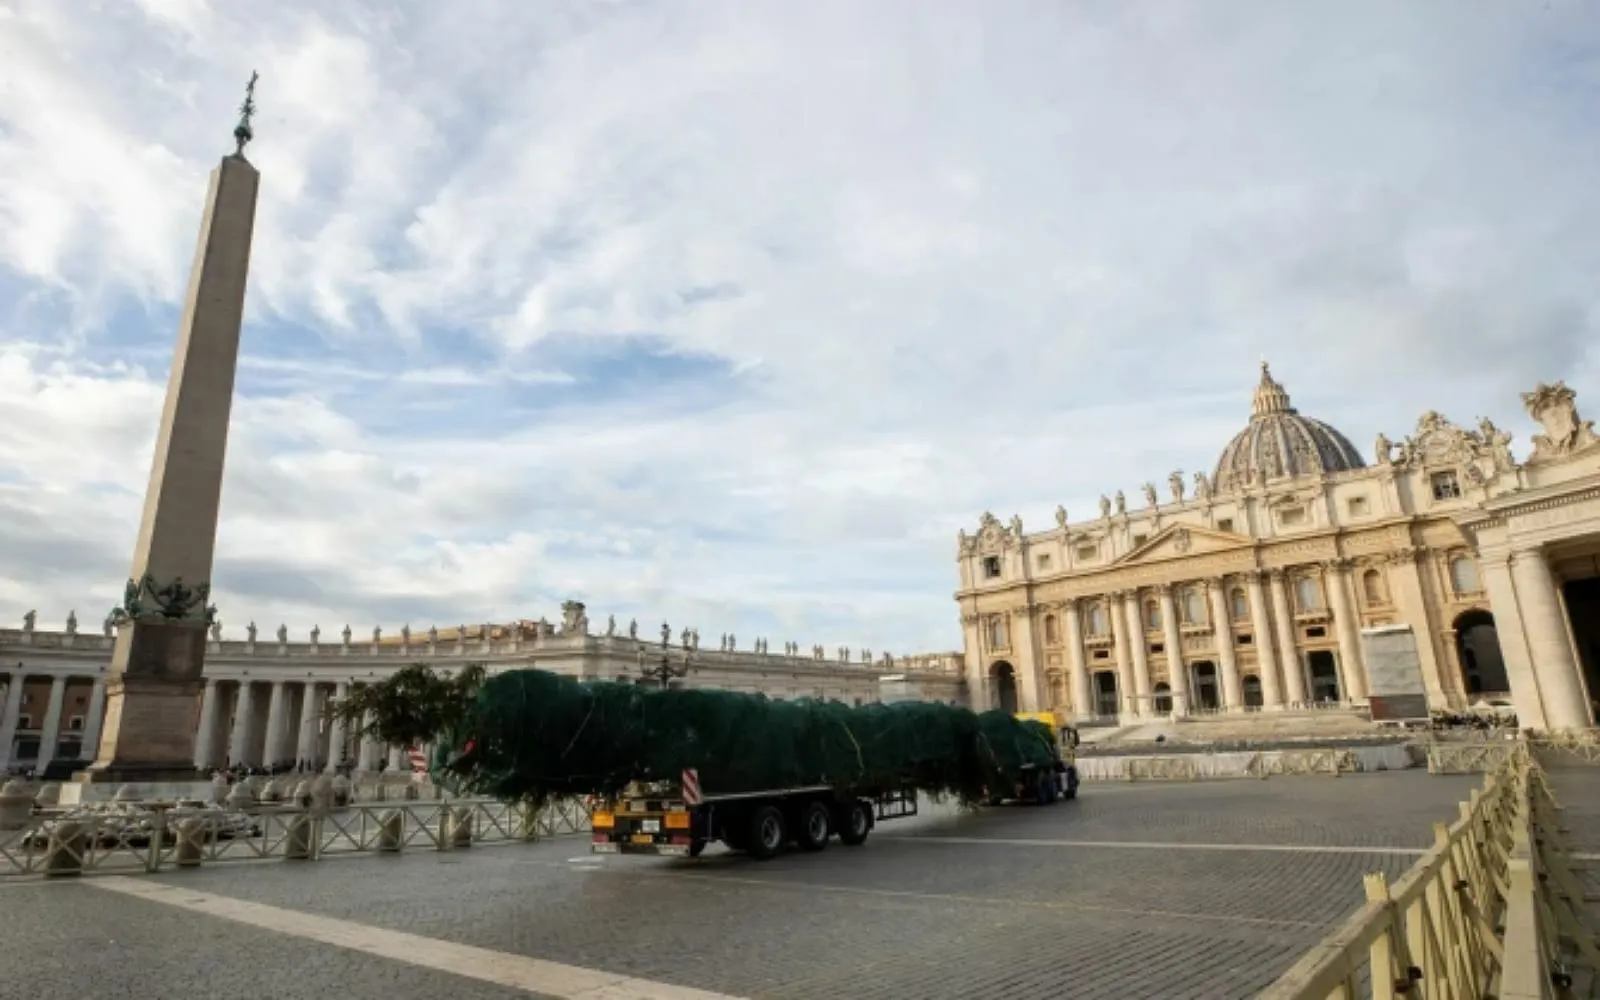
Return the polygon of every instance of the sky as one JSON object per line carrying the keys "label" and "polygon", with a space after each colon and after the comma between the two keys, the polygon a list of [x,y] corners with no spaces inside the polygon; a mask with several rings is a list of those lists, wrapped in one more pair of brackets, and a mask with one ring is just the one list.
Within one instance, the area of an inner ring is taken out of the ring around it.
{"label": "sky", "polygon": [[1429,408],[1464,424],[1486,415],[1515,432],[1520,457],[1533,430],[1517,394],[1564,378],[1587,416],[1600,417],[1600,8],[1582,0],[1515,3],[1046,0],[670,0],[346,0],[0,0],[0,622],[60,628],[70,609],[91,629],[117,601],[126,578],[209,172],[227,152],[245,80],[260,72],[252,159],[262,177],[214,579],[225,634],[356,630],[559,617],[562,600],[584,600],[591,616],[721,634],[905,653],[960,649],[954,540],[987,510],[1043,529],[1057,504],[1088,517],[1099,495],[1211,467],[1244,424],[1263,355],[1302,412],[1337,426],[1367,455],[1377,431],[1401,438]]}

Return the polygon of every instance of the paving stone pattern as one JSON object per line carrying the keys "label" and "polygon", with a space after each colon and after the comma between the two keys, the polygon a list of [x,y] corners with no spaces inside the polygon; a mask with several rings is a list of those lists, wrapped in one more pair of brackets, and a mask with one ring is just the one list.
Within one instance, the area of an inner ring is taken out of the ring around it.
{"label": "paving stone pattern", "polygon": [[[1378,869],[1396,877],[1415,860],[1415,853],[1158,849],[1007,843],[1018,840],[1425,848],[1431,821],[1451,818],[1476,778],[1399,774],[1085,787],[1081,800],[1048,808],[1009,808],[959,816],[946,807],[905,823],[885,824],[864,848],[831,847],[821,855],[787,855],[766,864],[712,852],[698,862],[592,857],[581,838],[440,853],[212,868],[157,876],[164,883],[506,952],[747,997],[801,998],[1118,998],[1243,998],[1254,994],[1361,903],[1361,874]],[[22,945],[0,934],[0,968],[28,968],[20,996],[223,996],[262,981],[298,992],[244,992],[258,996],[498,997],[506,992],[360,957],[81,886],[0,887],[0,909],[38,914]],[[116,962],[95,956],[91,974],[76,972],[84,944],[120,936]]]}

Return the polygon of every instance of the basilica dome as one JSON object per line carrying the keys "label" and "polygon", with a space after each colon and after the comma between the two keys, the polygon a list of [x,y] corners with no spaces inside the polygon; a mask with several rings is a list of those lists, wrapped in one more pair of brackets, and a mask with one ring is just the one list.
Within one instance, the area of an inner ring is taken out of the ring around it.
{"label": "basilica dome", "polygon": [[1311,476],[1362,468],[1366,465],[1357,450],[1343,434],[1324,423],[1301,415],[1292,407],[1286,390],[1272,378],[1267,363],[1262,361],[1260,382],[1254,393],[1250,424],[1231,440],[1218,459],[1213,482],[1219,491],[1241,488],[1261,478],[1269,480],[1291,477]]}

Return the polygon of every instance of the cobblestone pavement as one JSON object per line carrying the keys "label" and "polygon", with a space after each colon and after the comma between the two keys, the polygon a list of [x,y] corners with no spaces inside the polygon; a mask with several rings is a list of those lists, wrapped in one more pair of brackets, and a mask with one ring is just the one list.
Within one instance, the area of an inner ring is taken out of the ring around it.
{"label": "cobblestone pavement", "polygon": [[[415,997],[597,996],[540,976],[570,966],[620,977],[607,998],[679,997],[667,983],[739,998],[1077,998],[1241,998],[1251,996],[1360,903],[1363,872],[1401,873],[1430,841],[1430,823],[1451,817],[1476,778],[1403,773],[1158,785],[1088,785],[1077,802],[957,815],[948,806],[880,829],[865,847],[759,862],[712,851],[698,862],[593,857],[579,838],[440,853],[219,867],[136,879],[0,886],[0,906],[9,929],[0,938],[6,995],[46,998],[93,996]],[[451,973],[506,964],[510,971],[488,984]]]}

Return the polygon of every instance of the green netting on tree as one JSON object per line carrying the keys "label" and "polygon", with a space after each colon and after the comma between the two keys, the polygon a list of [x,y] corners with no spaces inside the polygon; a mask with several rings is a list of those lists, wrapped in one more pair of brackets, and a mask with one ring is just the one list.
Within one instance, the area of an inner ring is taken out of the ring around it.
{"label": "green netting on tree", "polygon": [[483,681],[475,702],[439,733],[435,775],[465,790],[509,800],[617,792],[631,781],[677,780],[685,768],[696,768],[705,794],[735,793],[823,784],[867,793],[908,785],[929,793],[976,801],[990,788],[1010,787],[1024,764],[1049,765],[1053,760],[1047,727],[999,712],[977,713],[929,701],[855,706],[813,700],[777,701],[762,695],[713,690],[664,690],[612,682],[585,682],[530,668],[502,673]]}

